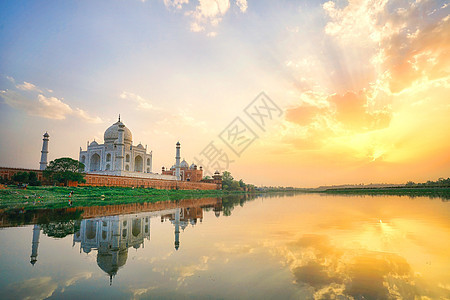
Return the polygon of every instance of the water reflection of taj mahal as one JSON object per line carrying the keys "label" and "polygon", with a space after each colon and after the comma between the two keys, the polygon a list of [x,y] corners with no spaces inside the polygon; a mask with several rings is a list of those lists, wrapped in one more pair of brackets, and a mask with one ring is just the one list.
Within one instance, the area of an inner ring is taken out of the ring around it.
{"label": "water reflection of taj mahal", "polygon": [[132,247],[136,249],[144,246],[144,240],[150,241],[150,219],[153,217],[161,217],[162,222],[168,220],[174,225],[174,246],[177,251],[180,245],[180,229],[184,230],[190,223],[193,227],[198,220],[202,221],[203,217],[203,213],[202,208],[198,208],[179,208],[161,211],[126,215],[111,216],[82,220],[80,226],[80,230],[75,233],[73,239],[73,246],[80,242],[80,252],[90,253],[93,250],[97,250],[97,264],[103,271],[109,275],[111,283],[113,277],[117,274],[118,270],[125,265],[128,255],[128,248]]}
{"label": "water reflection of taj mahal", "polygon": [[[62,238],[73,234],[73,247],[79,244],[81,253],[90,254],[93,250],[98,252],[96,261],[99,268],[109,275],[111,284],[113,278],[126,263],[128,256],[128,248],[132,247],[137,250],[145,245],[145,239],[150,243],[151,231],[151,219],[158,219],[162,222],[170,222],[173,227],[174,249],[178,250],[180,246],[180,234],[189,226],[195,226],[203,221],[203,210],[213,210],[215,216],[219,217],[223,209],[222,199],[214,198],[204,198],[200,199],[184,199],[177,201],[165,201],[150,203],[137,203],[121,205],[99,206],[86,207],[80,208],[82,220],[70,219],[60,222],[38,223],[40,219],[46,220],[46,211],[38,212],[30,218],[34,221],[30,262],[34,266],[38,261],[38,254],[41,231],[49,237]],[[77,208],[69,209],[64,213],[76,215]],[[58,217],[62,212],[57,212]]]}

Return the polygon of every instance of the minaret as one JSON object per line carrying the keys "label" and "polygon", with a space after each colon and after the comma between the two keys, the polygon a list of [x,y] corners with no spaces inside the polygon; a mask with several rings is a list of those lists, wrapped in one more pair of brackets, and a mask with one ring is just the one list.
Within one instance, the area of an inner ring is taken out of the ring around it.
{"label": "minaret", "polygon": [[34,267],[34,265],[37,261],[38,251],[39,239],[40,233],[40,229],[39,225],[35,224],[33,230],[32,249],[31,258],[30,262]]}
{"label": "minaret", "polygon": [[181,180],[180,173],[180,145],[179,140],[176,145],[176,158],[175,156],[176,162],[175,166],[176,168],[176,180],[179,181]]}
{"label": "minaret", "polygon": [[40,170],[45,170],[47,166],[47,158],[48,150],[49,134],[46,132],[43,136],[43,144],[41,154],[40,166]]}
{"label": "minaret", "polygon": [[180,216],[180,209],[182,208],[177,208],[176,212],[175,213],[175,250],[178,250],[179,248],[179,244],[180,244],[179,240],[180,228],[179,230]]}
{"label": "minaret", "polygon": [[118,134],[118,138],[117,149],[116,162],[116,166],[115,170],[123,170],[124,148],[124,129],[125,125],[124,124],[120,122],[120,116],[119,114]]}

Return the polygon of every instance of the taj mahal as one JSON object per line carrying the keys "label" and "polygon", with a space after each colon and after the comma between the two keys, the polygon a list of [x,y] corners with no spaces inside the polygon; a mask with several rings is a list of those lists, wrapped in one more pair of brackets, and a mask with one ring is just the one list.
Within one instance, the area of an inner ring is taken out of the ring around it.
{"label": "taj mahal", "polygon": [[[111,125],[104,133],[104,143],[100,144],[96,141],[88,142],[86,150],[83,150],[80,146],[79,161],[85,165],[85,173],[92,174],[99,174],[117,176],[124,176],[156,179],[177,180],[176,175],[163,175],[152,172],[152,151],[148,151],[147,146],[144,147],[140,142],[137,146],[133,144],[133,140],[131,132],[120,119],[120,114],[118,121]],[[177,149],[177,155],[179,155],[179,146]]]}
{"label": "taj mahal", "polygon": [[[189,166],[186,160],[181,161],[181,145],[178,141],[175,146],[175,164],[170,168],[161,167],[161,173],[153,172],[152,151],[140,144],[134,146],[132,133],[121,120],[119,115],[118,121],[108,127],[104,133],[104,141],[101,145],[98,141],[87,142],[85,150],[80,147],[78,160],[84,165],[85,183],[72,182],[73,186],[112,186],[169,189],[182,189],[187,190],[194,189],[209,190],[222,188],[222,177],[217,170],[211,178],[203,179],[203,168],[193,163]],[[43,171],[47,168],[49,148],[49,133],[44,133],[39,170],[31,169],[0,167],[0,177],[5,180],[11,180],[15,173],[26,171],[37,172],[38,180],[45,181]]]}

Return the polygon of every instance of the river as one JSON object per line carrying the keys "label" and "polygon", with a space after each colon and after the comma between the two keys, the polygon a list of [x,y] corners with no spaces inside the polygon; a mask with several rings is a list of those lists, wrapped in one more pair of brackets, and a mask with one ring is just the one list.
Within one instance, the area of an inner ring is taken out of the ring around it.
{"label": "river", "polygon": [[0,294],[2,299],[83,299],[98,298],[121,299],[393,299],[450,299],[450,203],[438,198],[395,196],[354,196],[311,194],[274,194],[266,195],[182,200],[170,202],[11,214],[1,216],[0,243]]}

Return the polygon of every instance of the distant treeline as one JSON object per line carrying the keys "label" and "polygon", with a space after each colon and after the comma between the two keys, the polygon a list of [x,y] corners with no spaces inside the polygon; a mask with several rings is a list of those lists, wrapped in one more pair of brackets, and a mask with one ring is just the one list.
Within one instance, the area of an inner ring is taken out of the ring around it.
{"label": "distant treeline", "polygon": [[440,178],[436,181],[429,181],[422,183],[417,183],[410,181],[409,181],[404,185],[407,187],[450,187],[450,178],[444,179],[445,178]]}

